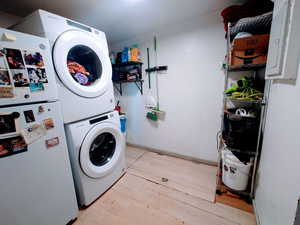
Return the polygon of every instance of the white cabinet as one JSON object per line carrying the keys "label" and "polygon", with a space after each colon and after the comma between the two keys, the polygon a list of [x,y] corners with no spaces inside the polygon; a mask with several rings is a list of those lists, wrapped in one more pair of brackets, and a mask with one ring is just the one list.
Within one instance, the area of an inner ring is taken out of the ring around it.
{"label": "white cabinet", "polygon": [[300,41],[299,43],[300,35],[300,0],[276,0],[275,3],[274,9],[272,26],[270,40],[268,58],[266,69],[266,79],[296,79],[298,71],[298,67],[300,58]]}

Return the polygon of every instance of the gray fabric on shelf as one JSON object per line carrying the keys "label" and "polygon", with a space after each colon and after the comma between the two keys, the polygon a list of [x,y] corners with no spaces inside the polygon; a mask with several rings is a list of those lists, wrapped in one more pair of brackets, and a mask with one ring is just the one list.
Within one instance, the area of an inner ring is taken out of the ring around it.
{"label": "gray fabric on shelf", "polygon": [[270,13],[263,14],[259,16],[246,18],[240,19],[230,30],[230,34],[231,40],[240,32],[247,32],[253,34],[253,35],[264,34],[270,33],[271,26],[273,13],[269,12]]}

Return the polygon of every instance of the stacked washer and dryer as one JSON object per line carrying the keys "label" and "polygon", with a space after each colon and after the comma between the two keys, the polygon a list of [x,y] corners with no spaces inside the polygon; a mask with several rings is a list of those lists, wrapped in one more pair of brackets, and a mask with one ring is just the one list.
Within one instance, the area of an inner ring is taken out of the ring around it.
{"label": "stacked washer and dryer", "polygon": [[63,121],[64,121],[71,163],[77,196],[79,205],[84,206],[88,206],[102,194],[120,178],[125,173],[125,157],[124,155],[125,143],[124,137],[120,130],[120,122],[118,113],[114,109],[115,104],[114,99],[112,79],[112,69],[110,61],[106,37],[104,33],[91,27],[79,23],[42,10],[37,10],[18,24],[12,27],[14,30],[48,38],[52,48],[52,55],[54,67],[57,75],[56,79],[58,86],[59,98],[62,105]]}

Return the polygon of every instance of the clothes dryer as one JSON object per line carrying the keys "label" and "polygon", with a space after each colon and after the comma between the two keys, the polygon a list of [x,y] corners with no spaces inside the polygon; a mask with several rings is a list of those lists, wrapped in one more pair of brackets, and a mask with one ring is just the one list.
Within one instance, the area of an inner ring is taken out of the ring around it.
{"label": "clothes dryer", "polygon": [[110,60],[107,42],[105,33],[88,26],[48,12],[43,10],[37,10],[32,14],[24,18],[20,23],[13,26],[12,29],[48,38],[50,42],[52,50],[52,57],[54,66],[56,73],[56,78],[58,85],[58,90],[59,98],[62,104],[63,118],[65,124],[81,120],[112,111],[115,108],[112,79],[112,68]]}

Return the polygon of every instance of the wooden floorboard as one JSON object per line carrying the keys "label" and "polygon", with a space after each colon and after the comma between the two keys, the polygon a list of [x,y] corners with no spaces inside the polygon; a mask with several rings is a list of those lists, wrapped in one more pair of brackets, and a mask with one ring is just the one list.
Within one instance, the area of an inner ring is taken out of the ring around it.
{"label": "wooden floorboard", "polygon": [[[176,178],[173,172],[178,173],[178,177],[182,178],[184,174],[189,173],[192,178],[185,178],[184,182],[190,182],[193,191],[198,183],[206,188],[211,187],[215,190],[215,186],[210,186],[211,181],[197,181],[197,179],[207,179],[212,175],[211,179],[215,179],[215,175],[210,167],[185,161],[175,160],[171,157],[150,154],[147,152],[138,153],[136,149],[128,149],[133,152],[126,154],[130,162],[129,171],[141,167],[140,163],[146,163],[142,170],[146,177],[129,172],[121,179],[108,191],[88,208],[80,211],[80,215],[73,225],[184,225],[256,225],[255,219],[254,215],[225,205],[208,201],[187,190],[182,191],[178,186],[172,187],[173,184],[169,186],[157,181],[156,173],[160,170],[162,174],[168,176],[171,180]],[[149,176],[147,171],[149,163],[155,163],[152,168],[159,167]],[[181,186],[183,188],[182,182],[177,181]],[[204,196],[207,196],[207,190]],[[197,192],[202,190],[196,189]],[[177,167],[181,167],[180,171]],[[154,176],[154,181],[151,176]]]}
{"label": "wooden floorboard", "polygon": [[[146,152],[135,162],[128,168],[128,173],[150,180],[173,189],[188,193],[206,200],[214,202],[215,200],[216,180],[216,176],[217,168],[213,166],[210,166],[164,155],[160,155],[156,153],[150,152]],[[167,179],[167,183],[163,181]]]}
{"label": "wooden floorboard", "polygon": [[127,148],[125,152],[126,158],[127,167],[129,167],[145,153],[146,153],[146,151],[135,147],[129,146],[127,146]]}
{"label": "wooden floorboard", "polygon": [[[220,224],[236,224],[251,225],[256,224],[252,214],[219,204],[216,204],[188,194],[160,185],[130,174],[127,174],[114,189],[126,193],[129,197],[141,202],[143,202],[152,207],[157,208],[170,214],[170,213],[177,212],[173,216],[180,218],[186,222],[192,224],[189,220],[192,215],[196,215],[195,217],[197,221],[205,217],[204,221],[208,222],[210,220],[215,221],[217,225],[218,218],[222,219]],[[185,216],[186,211],[192,214],[191,216]]]}
{"label": "wooden floorboard", "polygon": [[252,204],[247,203],[244,199],[241,199],[234,196],[231,194],[224,193],[220,194],[217,194],[216,197],[216,202],[228,205],[235,208],[240,209],[242,210],[253,214],[254,212]]}

